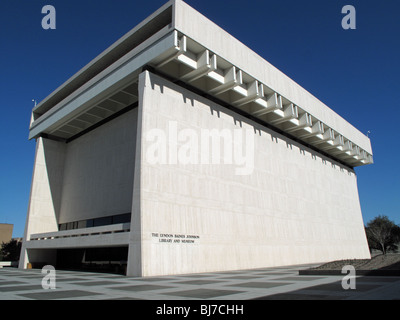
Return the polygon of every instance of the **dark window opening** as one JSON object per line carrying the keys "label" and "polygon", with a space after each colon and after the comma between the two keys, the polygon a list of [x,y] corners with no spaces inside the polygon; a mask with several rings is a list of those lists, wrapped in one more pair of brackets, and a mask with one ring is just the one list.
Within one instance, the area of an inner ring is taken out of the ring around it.
{"label": "dark window opening", "polygon": [[76,221],[65,223],[59,224],[59,231],[86,228],[108,225],[124,223],[130,223],[131,219],[131,213],[124,213],[126,214],[121,214],[117,215],[102,217],[91,219]]}

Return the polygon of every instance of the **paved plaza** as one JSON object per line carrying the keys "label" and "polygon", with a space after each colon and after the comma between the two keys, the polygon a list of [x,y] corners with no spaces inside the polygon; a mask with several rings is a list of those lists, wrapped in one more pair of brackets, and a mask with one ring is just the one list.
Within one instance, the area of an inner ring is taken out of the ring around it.
{"label": "paved plaza", "polygon": [[383,299],[387,300],[400,299],[400,277],[356,277],[356,290],[344,290],[341,284],[343,276],[307,276],[298,274],[299,270],[311,267],[311,265],[294,266],[197,274],[142,278],[124,276],[111,274],[56,270],[56,289],[43,289],[41,284],[44,276],[39,269],[25,270],[10,268],[0,269],[0,300],[99,300],[120,299],[171,300],[306,300],[377,299]]}

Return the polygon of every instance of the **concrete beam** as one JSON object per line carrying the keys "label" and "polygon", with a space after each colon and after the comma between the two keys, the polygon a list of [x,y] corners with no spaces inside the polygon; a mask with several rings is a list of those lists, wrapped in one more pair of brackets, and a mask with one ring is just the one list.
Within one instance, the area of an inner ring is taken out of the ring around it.
{"label": "concrete beam", "polygon": [[241,85],[242,83],[242,71],[237,69],[235,66],[233,66],[227,70],[223,78],[223,83],[220,85],[210,90],[209,91],[210,94],[218,95],[232,89],[237,86]]}
{"label": "concrete beam", "polygon": [[335,138],[334,131],[330,128],[326,128],[324,132],[324,133],[319,136],[317,136],[318,140],[312,142],[313,145],[317,145],[331,141],[333,141]]}
{"label": "concrete beam", "polygon": [[276,125],[287,121],[291,119],[297,119],[298,117],[298,107],[292,103],[283,107],[283,111],[278,109],[275,113],[279,115],[282,118],[280,118],[270,121],[271,124]]}
{"label": "concrete beam", "polygon": [[313,137],[319,135],[323,135],[324,133],[324,126],[322,122],[318,121],[311,126],[313,127],[308,127],[304,128],[307,133],[305,134],[300,135],[299,138],[302,139]]}
{"label": "concrete beam", "polygon": [[259,116],[266,114],[273,111],[277,109],[282,109],[282,97],[274,92],[267,100],[262,99],[262,102],[259,102],[263,108],[252,113],[252,115]]}
{"label": "concrete beam", "polygon": [[304,113],[300,118],[296,121],[296,125],[293,127],[286,129],[285,131],[289,132],[289,133],[297,131],[304,128],[309,127],[313,124],[312,123],[311,115],[307,113]]}
{"label": "concrete beam", "polygon": [[247,85],[247,92],[245,97],[237,99],[238,100],[231,102],[236,106],[241,106],[254,101],[264,96],[264,92],[262,84],[261,84],[256,80],[253,81]]}
{"label": "concrete beam", "polygon": [[174,60],[178,57],[183,54],[187,51],[187,40],[186,36],[183,35],[183,36],[179,38],[175,46],[175,48],[176,52],[173,53],[168,57],[164,60],[157,64],[156,67],[160,68],[161,67],[173,60]]}
{"label": "concrete beam", "polygon": [[181,76],[181,80],[185,81],[190,82],[194,81],[206,75],[212,71],[215,71],[217,68],[217,63],[216,56],[211,54],[210,54],[209,50],[205,50],[205,51],[200,54],[199,54],[198,58],[196,62],[196,69],[187,73],[187,74]]}

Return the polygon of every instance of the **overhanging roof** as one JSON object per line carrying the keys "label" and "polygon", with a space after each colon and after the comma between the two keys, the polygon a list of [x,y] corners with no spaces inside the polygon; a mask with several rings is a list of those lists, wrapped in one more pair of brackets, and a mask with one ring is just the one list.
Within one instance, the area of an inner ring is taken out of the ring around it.
{"label": "overhanging roof", "polygon": [[43,134],[62,139],[69,139],[90,127],[137,102],[137,77],[144,66],[150,66],[156,70],[203,92],[238,109],[242,112],[260,120],[340,161],[351,167],[372,163],[372,149],[368,138],[303,88],[233,37],[182,1],[170,1],[96,58],[34,108],[29,138],[35,138]]}

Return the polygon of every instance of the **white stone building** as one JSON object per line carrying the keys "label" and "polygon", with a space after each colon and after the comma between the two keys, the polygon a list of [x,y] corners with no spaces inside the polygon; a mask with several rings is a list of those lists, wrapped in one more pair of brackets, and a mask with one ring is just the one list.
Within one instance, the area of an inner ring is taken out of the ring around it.
{"label": "white stone building", "polygon": [[108,268],[126,264],[126,275],[149,276],[254,268],[328,261],[338,259],[370,257],[362,219],[354,167],[372,163],[372,148],[367,137],[299,85],[222,29],[182,1],[171,0],[102,53],[42,101],[33,109],[29,138],[37,141],[30,199],[19,268],[51,264],[58,268]]}

